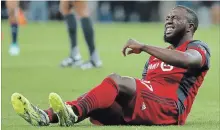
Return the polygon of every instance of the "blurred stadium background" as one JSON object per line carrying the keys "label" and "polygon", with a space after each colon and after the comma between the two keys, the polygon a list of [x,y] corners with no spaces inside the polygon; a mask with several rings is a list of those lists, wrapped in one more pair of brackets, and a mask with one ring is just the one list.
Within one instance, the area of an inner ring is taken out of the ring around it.
{"label": "blurred stadium background", "polygon": [[[163,21],[168,11],[176,5],[183,5],[194,9],[198,14],[200,22],[200,26],[194,38],[199,39],[208,43],[211,49],[212,56],[211,59],[211,68],[195,102],[187,124],[183,127],[178,127],[178,130],[187,129],[212,130],[219,129],[219,68],[220,18],[220,6],[219,2],[209,1],[169,1],[171,2],[162,1],[88,1],[91,12],[91,17],[95,24],[96,41],[97,47],[104,64],[103,68],[84,71],[76,68],[71,68],[63,69],[59,67],[60,60],[68,55],[68,48],[69,44],[68,35],[61,15],[59,11],[59,1],[24,1],[20,2],[20,6],[27,20],[27,24],[23,26],[19,27],[19,36],[18,40],[21,49],[21,53],[18,57],[13,57],[8,54],[8,49],[11,41],[10,26],[7,20],[7,10],[5,7],[5,1],[1,1],[1,22],[3,38],[2,39],[2,82],[1,86],[2,92],[2,130],[33,130],[39,128],[31,127],[22,119],[15,114],[10,103],[10,97],[12,93],[19,92],[23,94],[35,104],[42,108],[48,108],[48,94],[51,92],[56,92],[63,96],[63,100],[71,100],[88,90],[100,82],[106,76],[110,73],[115,72],[123,75],[127,75],[140,78],[143,67],[149,55],[143,54],[136,56],[135,55],[124,58],[121,54],[121,48],[129,38],[135,38],[145,43],[164,47],[168,45],[163,43]],[[117,129],[128,130],[132,130],[136,129],[141,130],[145,129],[158,130],[177,130],[176,126],[162,127],[146,127],[142,126],[122,127],[94,127],[87,121],[77,124],[76,129],[98,129],[113,130]],[[78,41],[83,58],[87,59],[88,51],[83,37],[82,30],[78,28]],[[55,130],[62,129],[54,125],[52,128],[41,128],[44,130],[51,129]],[[75,128],[66,128],[70,130]]]}
{"label": "blurred stadium background", "polygon": [[[94,21],[105,22],[143,22],[156,22],[163,21],[165,15],[169,9],[176,5],[183,5],[196,10],[200,17],[200,22],[209,24],[213,23],[215,24],[219,24],[219,2],[217,1],[172,1],[168,2],[164,1],[90,1],[88,2],[91,12],[92,18]],[[24,12],[29,21],[38,21],[59,20],[63,19],[59,10],[59,1],[20,1],[20,7]],[[7,10],[5,6],[5,1],[2,1],[1,8],[2,6],[1,13],[1,18],[6,20],[7,16]]]}

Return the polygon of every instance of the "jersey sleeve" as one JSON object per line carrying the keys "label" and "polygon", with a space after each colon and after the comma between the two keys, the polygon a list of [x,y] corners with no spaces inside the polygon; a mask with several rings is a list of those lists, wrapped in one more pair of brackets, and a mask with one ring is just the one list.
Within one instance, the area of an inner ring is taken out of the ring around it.
{"label": "jersey sleeve", "polygon": [[210,50],[207,45],[207,44],[204,43],[200,41],[194,41],[190,43],[189,43],[187,47],[187,49],[192,49],[197,51],[201,54],[202,58],[202,65],[208,67],[209,69],[210,61]]}
{"label": "jersey sleeve", "polygon": [[145,79],[147,74],[149,62],[149,61],[148,59],[144,66],[144,69],[142,73],[142,79]]}

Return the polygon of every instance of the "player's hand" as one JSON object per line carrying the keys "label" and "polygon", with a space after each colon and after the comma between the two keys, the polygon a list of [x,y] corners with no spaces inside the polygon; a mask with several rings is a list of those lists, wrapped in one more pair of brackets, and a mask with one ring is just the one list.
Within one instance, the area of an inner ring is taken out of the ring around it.
{"label": "player's hand", "polygon": [[[133,39],[129,39],[125,45],[124,46],[122,50],[122,52],[124,56],[131,54],[140,54],[142,52],[142,48],[144,45],[137,41]],[[126,50],[129,48],[130,49],[127,53],[126,55]]]}

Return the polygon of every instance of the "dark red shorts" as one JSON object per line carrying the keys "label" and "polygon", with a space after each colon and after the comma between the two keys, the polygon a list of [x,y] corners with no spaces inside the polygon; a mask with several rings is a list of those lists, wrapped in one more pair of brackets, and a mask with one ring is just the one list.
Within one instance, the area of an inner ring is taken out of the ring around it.
{"label": "dark red shorts", "polygon": [[136,94],[134,100],[131,101],[130,106],[134,106],[132,113],[133,114],[129,113],[124,115],[124,119],[127,123],[131,124],[140,125],[173,125],[177,124],[178,120],[178,108],[176,102],[172,99],[167,98],[160,96],[156,93],[159,90],[155,90],[160,87],[155,87],[149,82],[137,79],[136,80]]}

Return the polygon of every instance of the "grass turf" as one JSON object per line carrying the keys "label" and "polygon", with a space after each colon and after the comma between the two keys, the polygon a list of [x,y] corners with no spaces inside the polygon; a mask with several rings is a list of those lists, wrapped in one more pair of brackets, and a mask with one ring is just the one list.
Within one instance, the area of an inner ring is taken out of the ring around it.
{"label": "grass turf", "polygon": [[[21,48],[21,52],[20,56],[14,57],[9,56],[8,51],[10,40],[10,29],[7,22],[2,22],[2,30],[3,34],[2,47],[2,117],[2,130],[31,130],[40,129],[37,127],[33,127],[28,124],[14,112],[10,102],[10,97],[12,93],[17,92],[21,93],[29,99],[33,103],[42,108],[48,108],[48,94],[51,92],[56,92],[61,95],[64,100],[71,100],[98,84],[104,77],[113,72],[115,72],[121,75],[126,75],[140,78],[143,67],[149,55],[145,54],[123,57],[121,53],[121,49],[125,42],[130,38],[134,38],[151,45],[166,47],[167,46],[163,41],[163,25],[151,23],[147,24],[96,24],[95,26],[97,47],[104,64],[103,68],[84,71],[74,68],[60,68],[59,64],[62,59],[68,56],[69,51],[68,47],[69,47],[68,37],[64,23],[60,22],[50,22],[43,24],[31,23],[25,26],[19,28],[19,43]],[[183,130],[187,129],[200,130],[215,130],[219,129],[219,58],[219,26],[213,26],[210,28],[199,29],[196,34],[195,39],[199,39],[208,43],[211,50],[211,68],[199,92],[185,126],[168,126],[164,127],[160,126],[154,126],[150,127],[144,126],[94,126],[87,120],[84,121],[71,128],[61,128],[56,125],[39,128],[44,130],[59,130],[63,129],[68,130],[72,129],[81,130],[113,130],[117,129],[126,130],[143,130],[147,129],[152,130]],[[84,59],[88,59],[88,53],[81,29],[78,29],[78,42]]]}

